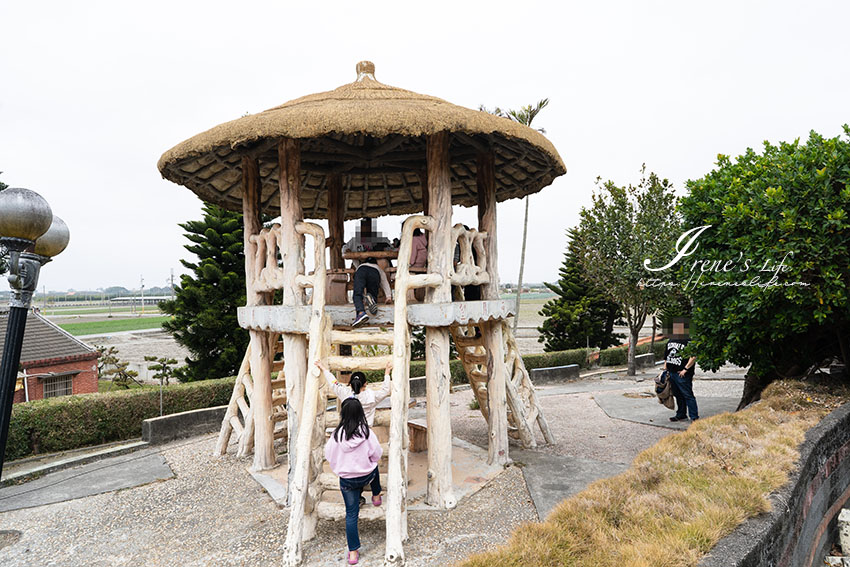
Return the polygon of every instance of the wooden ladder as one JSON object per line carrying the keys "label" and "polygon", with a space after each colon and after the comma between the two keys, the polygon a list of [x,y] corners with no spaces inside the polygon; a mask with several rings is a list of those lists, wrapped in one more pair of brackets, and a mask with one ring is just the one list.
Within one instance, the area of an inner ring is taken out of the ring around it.
{"label": "wooden ladder", "polygon": [[[254,444],[253,410],[251,406],[251,398],[253,391],[253,383],[250,364],[250,343],[246,350],[235,381],[234,388],[221,427],[220,432],[213,455],[220,456],[225,455],[232,433],[235,432],[237,437],[237,457],[247,456],[253,452]],[[286,439],[287,435],[286,389],[283,368],[283,359],[272,362],[272,418],[275,424],[274,439]],[[278,333],[269,333],[270,348],[276,359],[282,354],[282,344]]]}
{"label": "wooden ladder", "polygon": [[333,329],[330,316],[325,313],[326,273],[324,254],[324,233],[320,226],[310,223],[297,223],[296,228],[300,233],[312,235],[315,243],[315,270],[312,276],[298,275],[297,285],[313,287],[306,380],[295,452],[291,456],[290,513],[283,559],[288,567],[300,565],[302,557],[302,542],[314,537],[319,516],[338,518],[344,507],[329,505],[321,499],[325,489],[337,484],[324,472],[324,446],[328,423],[326,419],[327,387],[321,372],[313,363],[317,360],[325,361],[332,371],[377,370],[386,368],[389,356],[367,357],[331,355],[332,344],[371,344],[392,345],[391,416],[389,422],[389,442],[386,446],[386,498],[383,506],[360,517],[385,515],[387,532],[385,558],[388,565],[402,564],[404,560],[403,543],[407,538],[408,433],[410,334],[407,318],[408,290],[438,285],[444,280],[440,274],[409,274],[413,229],[420,228],[428,230],[435,224],[429,216],[408,217],[403,226],[395,286],[394,320],[391,331],[374,332]]}
{"label": "wooden ladder", "polygon": [[[328,463],[323,460],[319,480],[321,491],[317,505],[317,512],[319,519],[330,520],[342,520],[345,516],[345,508],[339,490],[339,479],[330,469]],[[394,330],[351,330],[333,329],[330,336],[332,345],[368,346],[376,345],[393,347],[394,343]],[[384,356],[329,356],[328,365],[331,371],[383,370],[393,355]],[[382,488],[387,487],[387,465],[389,457],[389,446],[388,442],[390,421],[390,412],[386,410],[378,410],[375,415],[375,419],[372,429],[379,439],[383,452],[379,465]],[[360,511],[360,520],[376,520],[386,518],[386,499],[381,507],[365,506]],[[327,413],[325,422],[326,432],[323,442],[327,439],[339,422],[339,411],[342,400],[337,400],[336,411]],[[328,400],[335,394],[329,393]]]}
{"label": "wooden ladder", "polygon": [[[524,448],[533,448],[537,446],[533,428],[535,421],[542,432],[545,443],[552,444],[554,440],[519,351],[515,338],[509,325],[505,321],[501,322],[503,336],[506,343],[504,364],[507,368],[509,378],[506,382],[506,389],[508,408],[508,435],[519,440]],[[489,359],[483,334],[490,327],[485,325],[455,325],[451,327],[451,333],[475,397],[485,419],[489,424],[488,377],[487,371]]]}

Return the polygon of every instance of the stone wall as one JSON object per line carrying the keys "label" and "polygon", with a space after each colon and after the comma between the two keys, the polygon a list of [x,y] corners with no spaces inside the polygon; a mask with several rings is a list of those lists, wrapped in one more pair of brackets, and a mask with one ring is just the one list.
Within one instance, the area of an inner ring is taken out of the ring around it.
{"label": "stone wall", "polygon": [[838,514],[850,495],[850,403],[830,413],[820,424],[808,432],[801,448],[800,464],[787,485],[771,498],[772,510],[768,513],[747,521],[734,532],[720,541],[700,564],[701,567],[809,567],[821,564],[833,541],[831,534],[835,533]]}

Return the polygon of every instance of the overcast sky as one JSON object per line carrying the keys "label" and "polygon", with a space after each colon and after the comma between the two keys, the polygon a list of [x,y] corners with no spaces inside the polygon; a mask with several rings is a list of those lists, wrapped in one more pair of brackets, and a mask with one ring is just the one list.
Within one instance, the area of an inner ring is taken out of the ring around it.
{"label": "overcast sky", "polygon": [[[375,62],[378,81],[442,98],[462,106],[516,108],[548,96],[551,104],[536,118],[565,161],[568,173],[532,197],[525,281],[555,280],[566,242],[565,230],[577,223],[580,208],[589,204],[597,175],[621,184],[637,181],[642,162],[682,190],[685,181],[708,173],[719,153],[736,155],[763,142],[805,138],[811,128],[833,137],[850,118],[850,8],[840,2],[704,2],[699,9],[689,2],[338,2],[78,2],[2,2],[0,15],[0,181],[40,192],[72,230],[69,248],[41,272],[40,290],[89,289],[118,285],[137,289],[142,275],[147,287],[165,285],[171,269],[181,273],[179,259],[187,257],[179,222],[199,218],[201,202],[189,190],[162,179],[155,165],[160,155],[179,142],[224,121],[263,110],[306,94],[328,90],[355,79],[355,63],[365,59]],[[516,281],[522,231],[522,200],[499,204],[499,259],[502,282]],[[379,230],[397,233],[400,218],[379,219]],[[455,208],[457,220],[475,225],[475,210]],[[346,222],[346,238],[355,226]]]}

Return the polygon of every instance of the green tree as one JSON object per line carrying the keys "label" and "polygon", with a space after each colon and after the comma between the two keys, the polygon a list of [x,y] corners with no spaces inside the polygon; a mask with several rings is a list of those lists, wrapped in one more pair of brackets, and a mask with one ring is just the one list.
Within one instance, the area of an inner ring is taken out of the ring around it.
{"label": "green tree", "polygon": [[568,234],[570,239],[560,271],[560,279],[555,283],[544,283],[557,296],[546,303],[540,312],[545,318],[543,325],[537,329],[540,333],[539,342],[545,342],[545,351],[557,351],[591,346],[602,349],[619,344],[624,335],[613,333],[613,326],[620,318],[620,306],[609,300],[602,291],[588,281],[584,275],[576,249],[577,229],[569,229]]}
{"label": "green tree", "polygon": [[191,221],[179,225],[186,231],[185,236],[191,243],[184,247],[198,258],[196,262],[180,261],[191,273],[181,276],[180,285],[175,288],[175,298],[160,303],[160,310],[174,317],[162,325],[164,329],[171,333],[178,342],[190,351],[190,357],[186,358],[187,366],[178,372],[177,376],[180,381],[189,381],[224,377],[236,374],[248,343],[248,332],[240,327],[237,320],[236,308],[245,304],[245,284],[242,215],[210,204],[205,204],[203,220]]}
{"label": "green tree", "polygon": [[776,378],[806,376],[835,358],[850,364],[850,303],[847,296],[850,285],[850,127],[844,125],[844,135],[827,139],[812,130],[807,141],[775,144],[765,142],[762,154],[749,149],[735,160],[720,154],[715,169],[702,178],[687,182],[690,193],[680,206],[687,227],[710,225],[699,237],[698,259],[736,260],[735,271],[710,273],[715,281],[733,283],[759,275],[763,285],[773,280],[773,271],[780,262],[784,266],[776,276],[779,286],[697,286],[693,291],[693,340],[691,346],[703,367],[714,371],[727,361],[745,367],[749,366],[740,408],[757,399],[764,387]]}
{"label": "green tree", "polygon": [[176,370],[174,367],[177,363],[176,359],[165,357],[150,356],[146,355],[144,359],[149,362],[153,362],[154,363],[147,366],[148,370],[154,371],[153,377],[166,385],[169,385],[170,378],[176,376]]}
{"label": "green tree", "polygon": [[142,385],[135,379],[138,377],[138,372],[133,370],[128,369],[129,362],[116,362],[114,366],[105,371],[104,375],[111,377],[112,384],[110,387],[111,390],[112,385],[128,390],[133,382],[140,386]]}
{"label": "green tree", "polygon": [[105,377],[109,369],[117,365],[120,361],[118,357],[118,349],[113,346],[96,346],[96,350],[98,354],[97,368],[99,377]]}
{"label": "green tree", "polygon": [[[509,110],[505,111],[497,107],[491,111],[482,106],[479,109],[486,112],[507,118],[524,125],[530,127],[534,119],[549,103],[549,99],[546,98],[539,101],[535,106],[529,105],[522,107],[518,110]],[[528,194],[525,198],[525,206],[521,254],[518,281],[516,307],[518,316],[514,317],[513,326],[514,332],[517,329],[522,291],[527,238],[529,202]],[[541,128],[538,131],[545,133],[545,129]]]}
{"label": "green tree", "polygon": [[660,275],[649,273],[643,265],[644,260],[668,257],[679,235],[680,223],[676,210],[676,200],[671,183],[651,172],[647,178],[645,166],[641,170],[641,180],[637,186],[620,187],[609,181],[603,183],[600,191],[594,193],[591,208],[582,208],[579,234],[574,243],[586,277],[610,299],[620,305],[629,330],[628,375],[635,375],[635,350],[638,334],[648,315],[662,305],[665,295],[670,293],[669,288],[645,285],[649,274],[655,279],[671,278],[671,271]]}

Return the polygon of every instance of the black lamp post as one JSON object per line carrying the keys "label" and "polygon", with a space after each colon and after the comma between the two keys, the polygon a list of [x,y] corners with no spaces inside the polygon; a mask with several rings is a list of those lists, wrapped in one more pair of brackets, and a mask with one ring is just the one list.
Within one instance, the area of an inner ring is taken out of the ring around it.
{"label": "black lamp post", "polygon": [[2,356],[0,360],[0,475],[3,466],[23,337],[28,313],[33,294],[36,289],[41,266],[65,249],[69,240],[69,232],[66,224],[59,218],[54,216],[47,201],[37,193],[24,188],[10,188],[0,192],[0,243],[10,251],[8,280],[12,289],[9,317]]}

